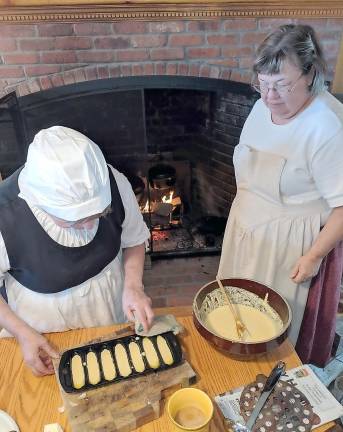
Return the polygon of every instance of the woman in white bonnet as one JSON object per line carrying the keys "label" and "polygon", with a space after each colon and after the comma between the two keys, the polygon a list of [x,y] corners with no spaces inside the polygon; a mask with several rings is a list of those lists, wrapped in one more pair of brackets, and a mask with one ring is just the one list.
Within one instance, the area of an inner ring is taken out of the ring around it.
{"label": "woman in white bonnet", "polygon": [[0,184],[0,285],[7,302],[0,295],[0,336],[14,336],[20,344],[25,362],[37,376],[54,373],[51,358],[59,355],[41,333],[61,331],[77,328],[99,326],[138,319],[146,329],[150,327],[153,317],[150,298],[144,293],[142,278],[144,264],[145,242],[149,237],[149,232],[140,213],[135,196],[127,179],[115,169],[107,164],[99,147],[85,136],[74,130],[58,125],[39,132],[29,147],[26,165]]}

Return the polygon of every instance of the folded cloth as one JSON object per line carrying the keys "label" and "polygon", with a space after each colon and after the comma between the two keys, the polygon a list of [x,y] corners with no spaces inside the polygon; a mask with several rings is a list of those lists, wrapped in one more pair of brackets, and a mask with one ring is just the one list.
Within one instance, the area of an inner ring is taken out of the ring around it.
{"label": "folded cloth", "polygon": [[148,331],[144,331],[143,325],[137,321],[135,323],[135,330],[136,334],[143,336],[152,336],[160,334],[170,331],[172,331],[175,335],[183,331],[183,326],[177,322],[176,318],[170,314],[168,315],[163,315],[155,316],[154,320],[151,327]]}

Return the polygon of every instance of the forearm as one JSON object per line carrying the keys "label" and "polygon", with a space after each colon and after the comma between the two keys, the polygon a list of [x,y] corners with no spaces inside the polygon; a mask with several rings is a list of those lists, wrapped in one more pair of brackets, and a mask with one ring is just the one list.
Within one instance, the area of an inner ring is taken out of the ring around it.
{"label": "forearm", "polygon": [[308,252],[308,254],[315,259],[322,259],[334,248],[338,241],[343,240],[343,206],[334,209],[330,215],[326,223],[320,232],[317,238]]}
{"label": "forearm", "polygon": [[17,316],[10,308],[4,300],[0,297],[0,326],[4,327],[9,332],[16,338],[22,350],[24,361],[32,370],[34,374],[40,376],[54,373],[54,370],[51,357],[56,358],[60,357],[58,351],[53,348],[45,338]]}
{"label": "forearm", "polygon": [[29,325],[22,320],[12,311],[8,305],[0,295],[0,327],[4,328],[15,337],[18,338],[23,331],[30,329]]}
{"label": "forearm", "polygon": [[142,288],[142,282],[144,266],[145,252],[145,247],[144,242],[143,244],[124,249],[123,253],[124,259],[124,266],[125,280],[124,284],[125,288],[136,287]]}
{"label": "forearm", "polygon": [[144,266],[145,248],[144,244],[124,249],[124,268],[125,276],[123,296],[123,310],[129,320],[133,321],[137,321],[141,323],[146,331],[150,328],[153,320],[154,314],[151,307],[151,299],[144,293],[144,289],[142,281]]}

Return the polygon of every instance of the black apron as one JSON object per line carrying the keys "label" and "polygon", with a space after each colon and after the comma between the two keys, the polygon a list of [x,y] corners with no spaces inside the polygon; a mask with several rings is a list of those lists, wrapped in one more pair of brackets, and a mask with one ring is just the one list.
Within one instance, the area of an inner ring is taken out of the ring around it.
{"label": "black apron", "polygon": [[99,224],[97,232],[92,241],[82,247],[66,247],[55,242],[45,231],[38,221],[25,201],[19,197],[18,177],[21,169],[19,169],[8,178],[0,183],[0,231],[4,240],[9,259],[10,267],[9,274],[21,284],[30,290],[41,293],[56,293],[81,284],[100,273],[117,255],[120,250],[122,226],[125,216],[125,212],[118,188],[110,168],[109,171],[112,201],[111,202],[111,213],[99,219]]}

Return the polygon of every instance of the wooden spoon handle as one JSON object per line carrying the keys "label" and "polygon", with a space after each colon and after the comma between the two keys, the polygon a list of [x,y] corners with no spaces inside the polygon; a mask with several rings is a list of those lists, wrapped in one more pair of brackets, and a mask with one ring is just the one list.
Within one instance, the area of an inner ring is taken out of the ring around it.
{"label": "wooden spoon handle", "polygon": [[229,295],[225,289],[221,281],[217,275],[216,279],[221,291],[226,299],[227,302],[233,315],[235,320],[239,319],[238,318],[237,314],[233,306],[231,299]]}
{"label": "wooden spoon handle", "polygon": [[226,299],[234,318],[236,327],[237,333],[240,339],[242,339],[242,334],[245,330],[246,328],[244,324],[241,321],[236,310],[235,309],[233,305],[230,297],[223,285],[220,278],[216,275],[216,280],[221,290],[221,291]]}

